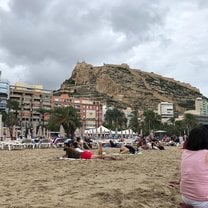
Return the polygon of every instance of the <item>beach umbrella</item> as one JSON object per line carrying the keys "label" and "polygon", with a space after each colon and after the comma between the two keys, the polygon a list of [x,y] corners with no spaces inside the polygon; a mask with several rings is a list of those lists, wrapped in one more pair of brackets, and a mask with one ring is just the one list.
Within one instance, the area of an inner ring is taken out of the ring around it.
{"label": "beach umbrella", "polygon": [[36,136],[37,127],[36,123],[33,123],[33,132],[32,133],[35,138]]}
{"label": "beach umbrella", "polygon": [[110,128],[109,137],[112,138],[112,130]]}
{"label": "beach umbrella", "polygon": [[81,134],[81,129],[79,128],[78,127],[75,131],[75,137],[78,137],[79,136],[80,138]]}
{"label": "beach umbrella", "polygon": [[27,138],[27,139],[31,139],[31,133],[30,129],[28,129]]}
{"label": "beach umbrella", "polygon": [[9,128],[6,128],[6,138],[10,138],[10,133]]}
{"label": "beach umbrella", "polygon": [[99,127],[100,138],[102,138],[102,126]]}
{"label": "beach umbrella", "polygon": [[4,128],[6,127],[2,127],[1,134],[3,141],[5,137],[5,129]]}
{"label": "beach umbrella", "polygon": [[46,130],[44,126],[43,131],[43,135],[45,138],[46,132]]}
{"label": "beach umbrella", "polygon": [[37,134],[38,137],[42,137],[43,136],[42,131],[42,126],[39,126]]}
{"label": "beach umbrella", "polygon": [[0,128],[0,141],[3,137],[3,129],[1,125]]}
{"label": "beach umbrella", "polygon": [[141,128],[140,131],[140,135],[143,136],[143,132]]}
{"label": "beach umbrella", "polygon": [[47,128],[46,133],[46,137],[49,138],[49,130]]}
{"label": "beach umbrella", "polygon": [[156,130],[158,131],[154,131],[154,135],[160,139],[162,139],[162,138],[166,132],[167,131],[161,130]]}
{"label": "beach umbrella", "polygon": [[117,139],[118,136],[118,130],[116,126],[115,135]]}
{"label": "beach umbrella", "polygon": [[131,133],[130,130],[129,128],[127,132],[128,136],[129,138]]}
{"label": "beach umbrella", "polygon": [[124,132],[124,137],[127,138],[128,137],[127,134],[127,130],[122,131]]}
{"label": "beach umbrella", "polygon": [[96,133],[96,138],[98,138],[98,128],[95,129]]}
{"label": "beach umbrella", "polygon": [[94,136],[95,132],[94,134],[94,129],[90,130],[92,131],[92,136]]}
{"label": "beach umbrella", "polygon": [[99,127],[100,131],[100,133],[101,135],[103,131],[102,130],[102,126]]}
{"label": "beach umbrella", "polygon": [[12,134],[12,138],[15,138],[16,140],[17,136],[17,132],[16,127],[17,126],[13,125]]}
{"label": "beach umbrella", "polygon": [[165,133],[167,131],[161,130],[156,130],[158,131],[154,131],[154,133]]}
{"label": "beach umbrella", "polygon": [[64,138],[65,136],[65,131],[63,125],[60,125],[60,130],[59,131],[60,137]]}
{"label": "beach umbrella", "polygon": [[3,136],[3,130],[2,119],[2,115],[0,113],[0,140],[2,140]]}
{"label": "beach umbrella", "polygon": [[24,131],[22,125],[21,127],[21,135],[22,139],[24,135]]}
{"label": "beach umbrella", "polygon": [[121,130],[121,138],[123,138],[123,130]]}

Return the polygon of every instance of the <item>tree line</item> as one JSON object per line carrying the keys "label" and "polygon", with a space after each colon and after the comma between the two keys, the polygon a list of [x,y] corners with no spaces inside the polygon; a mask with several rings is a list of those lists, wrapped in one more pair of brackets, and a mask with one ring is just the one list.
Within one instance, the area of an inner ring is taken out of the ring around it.
{"label": "tree line", "polygon": [[[188,134],[191,129],[196,126],[200,125],[192,114],[185,114],[183,120],[177,121],[173,118],[169,119],[168,122],[162,123],[161,116],[156,113],[151,109],[145,109],[142,116],[138,114],[138,110],[132,111],[130,115],[129,122],[124,112],[117,108],[113,108],[107,110],[104,117],[103,125],[108,128],[112,130],[121,130],[129,128],[135,132],[139,134],[142,130],[143,135],[149,135],[150,131],[160,130],[164,130],[170,135],[177,135]],[[40,108],[36,110],[40,115],[41,119],[39,125],[51,131],[59,131],[60,125],[62,125],[65,131],[68,138],[73,137],[76,129],[82,127],[82,123],[80,115],[76,109],[71,106],[66,107],[57,107],[51,110]],[[12,129],[14,125],[22,126],[21,121],[18,117],[18,113],[20,109],[19,102],[17,101],[9,100],[7,104],[8,112],[1,111],[3,124],[10,129],[10,133],[12,136]],[[46,125],[45,123],[45,116],[49,114],[49,119]],[[28,128],[32,128],[29,125]]]}

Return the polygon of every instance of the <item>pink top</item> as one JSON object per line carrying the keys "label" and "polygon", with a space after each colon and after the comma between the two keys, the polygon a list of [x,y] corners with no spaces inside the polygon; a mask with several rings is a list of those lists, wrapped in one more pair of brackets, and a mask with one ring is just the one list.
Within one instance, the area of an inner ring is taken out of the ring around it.
{"label": "pink top", "polygon": [[208,150],[204,150],[192,151],[184,149],[182,156],[181,169],[181,175],[180,190],[182,195],[192,200],[199,201],[208,201],[208,161],[206,161],[206,155],[208,154]]}

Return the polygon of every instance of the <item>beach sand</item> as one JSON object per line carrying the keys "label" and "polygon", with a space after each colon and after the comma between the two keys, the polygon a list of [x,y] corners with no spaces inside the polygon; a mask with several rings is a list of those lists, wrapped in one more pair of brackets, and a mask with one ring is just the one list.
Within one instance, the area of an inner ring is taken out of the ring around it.
{"label": "beach sand", "polygon": [[[179,182],[181,150],[176,147],[168,147],[163,151],[154,150],[148,151],[143,151],[142,154],[132,155],[121,155],[115,156],[120,159],[115,161],[103,160],[62,160],[57,159],[64,154],[63,149],[38,149],[16,150],[9,151],[5,150],[0,150],[1,171],[0,172],[0,208],[29,208],[33,207],[38,208],[146,208],[150,207],[155,208],[177,208],[180,201],[179,186],[173,182]],[[104,149],[105,153],[114,152],[118,152],[118,149]]]}

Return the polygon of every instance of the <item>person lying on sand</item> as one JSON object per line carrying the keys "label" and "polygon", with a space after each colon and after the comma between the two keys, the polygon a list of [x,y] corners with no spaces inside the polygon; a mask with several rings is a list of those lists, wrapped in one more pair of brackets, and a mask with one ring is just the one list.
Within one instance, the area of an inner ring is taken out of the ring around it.
{"label": "person lying on sand", "polygon": [[72,147],[70,145],[66,144],[65,143],[64,151],[67,153],[62,157],[68,158],[85,159],[105,159],[116,160],[116,157],[109,155],[103,155],[102,144],[103,143],[99,143],[98,146],[98,154],[94,154],[93,152],[88,150],[84,150],[78,149],[77,145],[75,142]]}
{"label": "person lying on sand", "polygon": [[127,153],[134,154],[136,153],[136,149],[131,145],[126,145],[120,148],[120,153],[123,154],[127,154],[125,153],[129,154]]}
{"label": "person lying on sand", "polygon": [[151,141],[151,145],[153,150],[165,150],[164,146],[162,144],[159,140],[155,139],[152,139]]}

